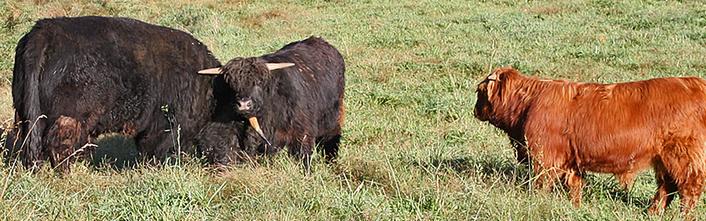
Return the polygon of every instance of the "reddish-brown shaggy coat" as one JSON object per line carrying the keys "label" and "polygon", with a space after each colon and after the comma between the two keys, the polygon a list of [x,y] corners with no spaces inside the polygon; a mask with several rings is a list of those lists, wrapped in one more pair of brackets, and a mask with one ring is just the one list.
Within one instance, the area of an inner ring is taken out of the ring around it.
{"label": "reddish-brown shaggy coat", "polygon": [[706,174],[706,81],[696,77],[676,78],[662,78],[634,82],[611,84],[581,83],[563,81],[543,80],[524,76],[512,68],[499,68],[480,83],[477,90],[478,99],[475,110],[476,118],[489,122],[512,136],[525,140],[526,149],[518,149],[518,152],[527,151],[538,179],[535,184],[547,188],[551,187],[556,179],[562,179],[570,190],[570,194],[575,205],[579,205],[584,174],[589,171],[614,174],[624,182],[630,181],[635,174],[650,167],[655,168],[658,189],[649,212],[657,212],[668,206],[674,195],[669,193],[677,192],[682,200],[682,209],[685,214],[695,206],[701,194]]}

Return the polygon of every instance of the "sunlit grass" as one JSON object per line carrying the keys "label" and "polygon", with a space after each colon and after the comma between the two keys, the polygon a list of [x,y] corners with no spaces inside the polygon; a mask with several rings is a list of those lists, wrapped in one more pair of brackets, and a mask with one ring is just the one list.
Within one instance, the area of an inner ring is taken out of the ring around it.
{"label": "sunlit grass", "polygon": [[[531,189],[528,169],[516,164],[507,138],[498,130],[473,118],[472,109],[475,102],[475,85],[492,67],[510,65],[528,74],[549,78],[603,82],[627,81],[663,76],[706,76],[706,4],[696,1],[673,2],[645,1],[451,1],[237,1],[30,1],[0,1],[0,121],[13,118],[10,89],[15,42],[40,18],[54,16],[104,15],[130,17],[187,31],[205,43],[222,62],[237,56],[253,56],[274,51],[289,42],[315,35],[322,36],[341,51],[347,63],[346,118],[342,150],[338,165],[325,165],[317,155],[312,174],[304,176],[298,164],[284,154],[250,165],[238,165],[220,174],[203,167],[194,160],[159,167],[143,165],[121,170],[81,163],[75,165],[69,175],[59,178],[46,169],[33,174],[21,168],[7,167],[0,169],[0,219],[119,220],[274,220],[336,219],[543,220],[613,220],[672,219],[678,215],[678,201],[661,217],[648,217],[645,211],[656,187],[649,172],[639,176],[635,186],[628,192],[621,190],[612,176],[589,174],[581,209],[572,207],[564,190],[548,193]],[[101,148],[131,148],[129,142],[106,142]],[[706,218],[706,200],[702,199],[695,213],[702,219]]]}

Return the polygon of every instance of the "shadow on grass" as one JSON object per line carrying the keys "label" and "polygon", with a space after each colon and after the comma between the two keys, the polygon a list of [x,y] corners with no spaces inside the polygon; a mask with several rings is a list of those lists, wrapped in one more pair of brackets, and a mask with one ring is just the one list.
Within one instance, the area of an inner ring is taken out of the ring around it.
{"label": "shadow on grass", "polygon": [[[120,170],[126,168],[132,168],[137,165],[140,155],[133,140],[117,135],[106,135],[99,138],[95,144],[99,146],[90,152],[87,156],[80,157],[92,166],[97,168],[106,166]],[[21,159],[16,150],[10,150],[5,145],[5,139],[8,139],[7,135],[3,134],[2,139],[0,139],[0,157],[4,166],[9,167],[17,164],[21,164]]]}
{"label": "shadow on grass", "polygon": [[432,169],[439,170],[449,170],[461,174],[476,174],[485,177],[499,177],[508,183],[512,183],[517,186],[529,183],[531,177],[531,173],[526,166],[504,159],[489,157],[459,157],[455,158],[443,159],[435,158],[425,161],[415,161],[410,164],[428,170]]}
{"label": "shadow on grass", "polygon": [[[633,193],[629,190],[624,190],[621,188],[613,188],[606,193],[618,201],[622,201],[628,205],[634,206],[639,208],[643,208],[643,213],[647,213],[653,197],[643,197]],[[676,201],[672,201],[672,205],[678,205],[678,203],[673,203]]]}
{"label": "shadow on grass", "polygon": [[98,147],[86,159],[93,167],[103,167],[107,166],[119,170],[132,168],[136,166],[140,159],[140,155],[133,140],[117,135],[108,135],[97,140]]}
{"label": "shadow on grass", "polygon": [[[587,184],[584,188],[584,199],[589,198],[595,198],[602,199],[607,198],[614,201],[620,201],[628,205],[643,209],[643,212],[647,213],[647,209],[650,205],[652,199],[652,195],[657,190],[652,188],[637,188],[638,182],[643,183],[648,182],[654,182],[653,179],[637,179],[632,189],[625,189],[621,186],[618,183],[614,178],[601,178],[597,175],[593,174],[589,174],[584,178]],[[608,177],[605,175],[600,175],[603,177]]]}
{"label": "shadow on grass", "polygon": [[[473,174],[482,176],[484,178],[491,178],[498,179],[528,192],[534,177],[529,167],[515,162],[509,159],[499,158],[492,156],[465,156],[467,157],[447,158],[435,158],[424,161],[418,160],[411,163],[413,165],[429,171],[440,170],[448,170],[453,171],[459,174]],[[634,190],[624,190],[617,182],[614,178],[600,179],[594,174],[588,174],[585,178],[587,185],[583,188],[584,195],[583,200],[585,201],[591,198],[607,198],[616,201],[620,201],[628,205],[638,208],[643,208],[645,213],[651,202],[651,195],[647,196]],[[559,191],[564,193],[568,198],[568,188],[564,187],[560,182],[555,191]],[[655,182],[652,180],[645,180],[643,179],[636,182]]]}

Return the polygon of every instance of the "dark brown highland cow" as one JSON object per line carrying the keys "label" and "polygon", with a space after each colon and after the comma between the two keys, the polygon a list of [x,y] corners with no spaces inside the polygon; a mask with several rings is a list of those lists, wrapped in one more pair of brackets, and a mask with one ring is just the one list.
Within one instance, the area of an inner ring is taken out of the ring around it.
{"label": "dark brown highland cow", "polygon": [[[13,130],[6,146],[11,155],[20,156],[26,166],[33,166],[49,158],[53,166],[62,169],[67,169],[72,157],[83,152],[78,150],[98,135],[108,132],[118,132],[135,139],[142,153],[149,158],[162,158],[180,143],[182,147],[188,148],[194,136],[212,117],[216,104],[214,89],[214,78],[194,75],[198,70],[220,65],[203,44],[187,33],[126,18],[90,17],[44,19],[37,22],[30,32],[23,36],[17,46],[13,74],[12,91],[17,129]],[[227,91],[227,87],[215,90]]]}
{"label": "dark brown highland cow", "polygon": [[583,176],[587,172],[612,173],[625,183],[629,182],[636,173],[651,167],[655,169],[658,188],[649,211],[653,213],[662,211],[672,200],[676,191],[681,198],[682,211],[685,216],[694,208],[702,192],[706,175],[706,81],[696,77],[678,78],[664,78],[633,82],[612,84],[603,84],[545,80],[524,76],[512,68],[499,68],[482,81],[477,88],[476,118],[489,122],[526,146],[535,174],[540,177],[534,182],[538,187],[551,188],[556,179],[560,179],[569,187],[572,200],[576,206],[580,205]]}
{"label": "dark brown highland cow", "polygon": [[[319,37],[311,37],[304,40],[288,44],[276,52],[258,57],[242,58],[235,58],[221,68],[214,68],[200,71],[199,74],[223,74],[227,83],[235,92],[231,107],[243,120],[247,119],[249,127],[246,132],[241,132],[240,145],[243,150],[255,150],[259,153],[267,153],[287,146],[290,154],[302,160],[307,168],[314,145],[320,145],[327,161],[335,159],[338,152],[344,115],[343,99],[345,82],[344,75],[345,68],[342,56],[335,48]],[[232,121],[233,116],[216,117],[215,122]],[[205,153],[206,156],[217,156],[232,155],[225,153]],[[231,151],[228,148],[209,148],[213,150]],[[218,159],[210,159],[211,162],[228,162]]]}
{"label": "dark brown highland cow", "polygon": [[242,148],[240,143],[244,134],[246,126],[243,122],[237,121],[231,121],[229,122],[209,122],[196,137],[196,145],[199,153],[207,160],[209,164],[216,166],[224,166],[236,161],[240,161],[256,155],[256,152]]}

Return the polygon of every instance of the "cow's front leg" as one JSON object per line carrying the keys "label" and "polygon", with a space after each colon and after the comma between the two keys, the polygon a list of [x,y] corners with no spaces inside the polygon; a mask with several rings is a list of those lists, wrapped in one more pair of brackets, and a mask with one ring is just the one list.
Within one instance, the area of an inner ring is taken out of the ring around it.
{"label": "cow's front leg", "polygon": [[557,172],[558,168],[552,167],[554,160],[551,156],[547,156],[546,153],[538,148],[534,148],[535,150],[530,153],[532,160],[531,164],[534,178],[533,185],[535,189],[540,189],[546,191],[551,191],[555,185],[555,181],[559,178]]}
{"label": "cow's front leg", "polygon": [[570,170],[566,172],[565,177],[565,181],[566,185],[569,189],[569,194],[571,198],[572,203],[575,207],[579,207],[581,203],[582,193],[582,189],[584,185],[583,174],[581,174],[576,170]]}
{"label": "cow's front leg", "polygon": [[569,158],[570,157],[568,145],[562,140],[558,140],[536,139],[537,140],[528,139],[529,151],[531,160],[532,170],[534,173],[535,178],[534,183],[535,188],[539,188],[548,191],[553,190],[555,183],[565,177],[566,172],[568,172],[564,166]]}
{"label": "cow's front leg", "polygon": [[634,172],[631,171],[620,174],[616,174],[615,176],[617,180],[618,178],[619,183],[623,190],[630,192],[629,191],[631,190],[634,183],[635,177],[637,174]]}
{"label": "cow's front leg", "polygon": [[535,189],[540,189],[547,192],[551,191],[554,187],[557,180],[559,180],[560,176],[558,172],[559,168],[549,167],[545,166],[540,163],[533,163],[533,168],[534,178],[533,185]]}
{"label": "cow's front leg", "polygon": [[311,157],[315,143],[314,137],[305,134],[298,137],[300,138],[295,138],[291,144],[288,149],[289,150],[289,154],[302,162],[305,170],[308,175],[310,172]]}
{"label": "cow's front leg", "polygon": [[529,151],[526,144],[525,138],[521,135],[510,135],[510,141],[512,146],[515,150],[516,158],[517,162],[523,165],[528,166],[530,165],[529,158]]}
{"label": "cow's front leg", "polygon": [[666,169],[660,164],[656,164],[654,170],[655,168],[655,175],[658,187],[654,197],[653,197],[651,205],[648,210],[648,214],[660,214],[671,202],[674,198],[675,192],[677,192],[677,185],[672,177]]}

